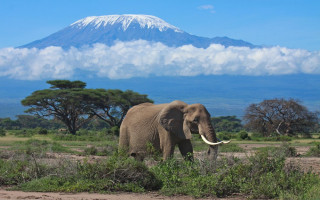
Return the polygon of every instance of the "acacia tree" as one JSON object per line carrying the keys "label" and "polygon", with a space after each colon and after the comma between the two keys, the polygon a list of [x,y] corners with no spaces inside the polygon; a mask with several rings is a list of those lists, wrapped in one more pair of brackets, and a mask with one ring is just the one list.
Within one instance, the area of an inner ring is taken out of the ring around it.
{"label": "acacia tree", "polygon": [[93,89],[86,89],[86,83],[79,81],[57,80],[52,81],[46,81],[51,85],[50,89],[39,90],[32,93],[32,94],[21,101],[24,106],[28,106],[32,107],[25,111],[42,117],[53,117],[64,123],[71,134],[76,134],[76,131],[95,116],[107,122],[111,127],[116,126],[120,126],[121,123],[128,110],[135,105],[146,102],[154,102],[146,97],[148,96],[129,90],[125,91],[117,90]]}
{"label": "acacia tree", "polygon": [[90,114],[91,107],[87,102],[88,98],[91,94],[89,89],[85,89],[86,83],[79,81],[57,80],[47,81],[47,83],[51,85],[50,89],[39,90],[34,92],[29,96],[22,100],[21,102],[24,106],[28,106],[32,107],[25,111],[25,112],[34,114],[43,117],[53,117],[59,120],[65,124],[68,130],[72,134],[76,134],[76,132],[82,125],[88,121],[94,116]]}
{"label": "acacia tree", "polygon": [[319,122],[318,117],[318,113],[314,112],[310,112],[306,107],[300,104],[298,100],[290,99],[288,100],[275,98],[270,100],[265,100],[258,104],[252,104],[246,109],[244,118],[246,127],[254,131],[256,131],[266,136],[270,136],[274,133],[281,135],[294,135],[298,133],[308,134],[315,129]]}
{"label": "acacia tree", "polygon": [[126,114],[131,107],[143,103],[148,102],[153,103],[152,99],[147,98],[147,95],[137,93],[131,90],[122,91],[117,89],[113,90],[111,89],[107,90],[103,89],[97,89],[92,91],[93,95],[91,95],[92,114],[103,120],[111,126],[111,127],[116,126],[120,126]]}

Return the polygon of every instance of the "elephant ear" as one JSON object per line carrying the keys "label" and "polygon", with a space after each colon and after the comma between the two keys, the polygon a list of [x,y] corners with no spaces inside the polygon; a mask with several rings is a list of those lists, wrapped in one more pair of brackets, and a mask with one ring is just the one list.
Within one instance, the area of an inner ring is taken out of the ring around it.
{"label": "elephant ear", "polygon": [[161,110],[159,118],[159,122],[165,130],[172,134],[176,134],[180,139],[191,139],[191,132],[186,123],[184,119],[184,109],[187,105],[187,104],[181,101],[174,101]]}

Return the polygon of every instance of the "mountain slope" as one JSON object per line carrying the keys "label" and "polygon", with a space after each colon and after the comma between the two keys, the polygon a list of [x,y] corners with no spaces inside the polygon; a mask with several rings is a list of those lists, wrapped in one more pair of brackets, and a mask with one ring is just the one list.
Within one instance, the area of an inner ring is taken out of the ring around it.
{"label": "mountain slope", "polygon": [[64,48],[70,48],[71,46],[78,47],[85,45],[91,45],[95,43],[102,43],[108,45],[112,45],[116,41],[120,41],[145,40],[155,42],[160,42],[168,46],[173,46],[192,45],[199,48],[207,48],[211,43],[220,44],[227,46],[244,46],[252,48],[256,47],[256,46],[244,41],[231,39],[227,37],[219,37],[211,38],[201,37],[189,34],[157,17],[148,15],[108,15],[106,16],[93,16],[84,18],[73,23],[69,26],[47,37],[22,46],[24,48],[44,48],[50,46],[60,46]]}

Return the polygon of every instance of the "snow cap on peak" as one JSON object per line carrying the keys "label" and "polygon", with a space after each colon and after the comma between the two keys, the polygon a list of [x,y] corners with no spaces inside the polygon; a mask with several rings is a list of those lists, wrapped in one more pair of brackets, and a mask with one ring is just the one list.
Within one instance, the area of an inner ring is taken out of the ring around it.
{"label": "snow cap on peak", "polygon": [[102,26],[104,27],[109,25],[120,24],[122,25],[123,31],[126,31],[128,27],[129,27],[131,23],[138,23],[142,29],[143,28],[154,29],[154,28],[159,29],[160,32],[165,31],[169,29],[173,29],[176,32],[183,32],[183,31],[159,18],[151,15],[139,15],[129,14],[126,14],[122,15],[116,15],[94,16],[90,16],[77,21],[70,25],[70,26],[74,26],[80,29],[85,27],[89,25],[93,26],[97,29]]}

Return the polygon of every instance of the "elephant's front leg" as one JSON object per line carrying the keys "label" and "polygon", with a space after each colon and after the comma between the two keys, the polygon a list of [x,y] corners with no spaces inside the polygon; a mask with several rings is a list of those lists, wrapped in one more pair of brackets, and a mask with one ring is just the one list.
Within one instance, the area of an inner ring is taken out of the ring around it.
{"label": "elephant's front leg", "polygon": [[162,152],[163,154],[163,160],[166,160],[173,157],[175,146],[175,144],[166,144],[163,148]]}
{"label": "elephant's front leg", "polygon": [[166,160],[172,157],[174,153],[175,147],[175,146],[177,143],[175,135],[166,131],[166,130],[161,127],[160,128],[159,133],[160,145],[160,149],[162,153],[163,159],[164,160]]}
{"label": "elephant's front leg", "polygon": [[184,140],[178,144],[179,148],[180,151],[183,157],[187,160],[193,161],[193,148],[190,140]]}

